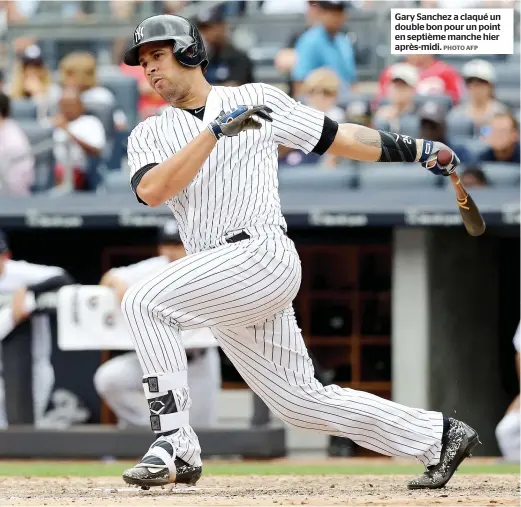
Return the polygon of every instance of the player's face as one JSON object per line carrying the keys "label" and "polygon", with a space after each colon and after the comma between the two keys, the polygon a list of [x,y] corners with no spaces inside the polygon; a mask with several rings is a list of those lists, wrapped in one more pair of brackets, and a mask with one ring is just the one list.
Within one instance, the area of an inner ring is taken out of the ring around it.
{"label": "player's face", "polygon": [[334,89],[326,86],[322,86],[310,92],[308,98],[310,105],[314,108],[325,113],[329,112],[329,110],[336,106],[337,100],[337,91]]}
{"label": "player's face", "polygon": [[346,16],[344,11],[335,9],[323,9],[320,15],[320,20],[328,32],[335,33],[341,30],[343,25],[346,20]]}
{"label": "player's face", "polygon": [[489,82],[480,79],[474,78],[466,81],[469,97],[471,102],[481,102],[486,101],[493,96],[493,88]]}
{"label": "player's face", "polygon": [[490,125],[491,127],[491,131],[488,140],[491,147],[496,150],[506,150],[511,148],[518,140],[519,136],[512,123],[511,118],[501,116],[493,119]]}
{"label": "player's face", "polygon": [[400,79],[396,79],[389,84],[388,93],[391,103],[401,105],[408,105],[413,103],[415,92],[414,88],[410,86],[406,83]]}
{"label": "player's face", "polygon": [[190,88],[189,81],[189,69],[178,63],[173,53],[172,45],[161,42],[152,42],[141,47],[139,51],[139,58],[140,64],[144,71],[147,81],[154,90],[165,100],[171,103],[181,101],[188,93]]}
{"label": "player's face", "polygon": [[186,254],[185,250],[182,244],[161,244],[158,249],[160,255],[165,256],[172,262],[181,258],[185,256]]}

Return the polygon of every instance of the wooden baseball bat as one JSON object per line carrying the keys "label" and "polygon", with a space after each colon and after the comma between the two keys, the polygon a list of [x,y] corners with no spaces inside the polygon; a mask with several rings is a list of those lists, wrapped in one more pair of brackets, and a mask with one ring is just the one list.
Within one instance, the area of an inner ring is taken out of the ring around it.
{"label": "wooden baseball bat", "polygon": [[[464,225],[468,233],[473,236],[480,236],[485,232],[486,226],[477,206],[463,185],[457,173],[454,172],[450,174],[450,179],[455,190],[456,194],[458,207],[463,220]],[[442,149],[437,153],[436,158],[439,165],[446,166],[452,162],[453,154],[450,150]]]}
{"label": "wooden baseball bat", "polygon": [[455,172],[449,176],[456,193],[458,207],[463,220],[464,225],[468,233],[473,236],[480,236],[485,232],[486,226],[485,222],[477,206],[463,185],[457,173]]}

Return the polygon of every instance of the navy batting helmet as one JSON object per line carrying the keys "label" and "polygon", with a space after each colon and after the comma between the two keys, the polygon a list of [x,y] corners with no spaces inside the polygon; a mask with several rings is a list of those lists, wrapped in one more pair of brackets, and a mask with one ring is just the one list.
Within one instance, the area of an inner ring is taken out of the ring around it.
{"label": "navy batting helmet", "polygon": [[135,30],[134,35],[133,46],[124,54],[124,63],[130,66],[139,66],[139,48],[143,45],[150,42],[160,41],[171,42],[173,46],[173,52],[178,62],[188,67],[194,67],[201,66],[204,70],[208,64],[208,60],[206,50],[201,36],[196,26],[186,19],[180,16],[172,15],[157,15],[145,19]]}

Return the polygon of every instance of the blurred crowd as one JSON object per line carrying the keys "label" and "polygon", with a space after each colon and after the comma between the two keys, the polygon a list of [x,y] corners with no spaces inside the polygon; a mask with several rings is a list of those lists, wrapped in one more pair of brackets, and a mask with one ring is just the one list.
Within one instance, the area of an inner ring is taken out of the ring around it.
{"label": "blurred crowd", "polygon": [[[461,58],[455,63],[430,55],[413,55],[392,62],[372,81],[358,79],[356,42],[346,35],[352,12],[369,8],[391,8],[390,2],[354,1],[265,0],[256,2],[230,1],[208,7],[204,2],[159,1],[146,2],[149,13],[183,13],[190,7],[190,17],[200,29],[209,55],[207,78],[212,84],[224,86],[245,84],[256,80],[256,66],[249,53],[236,43],[229,28],[229,20],[249,15],[253,9],[269,16],[291,13],[304,16],[301,28],[294,33],[288,33],[287,42],[274,56],[272,64],[282,78],[278,84],[294,97],[324,112],[336,121],[358,123],[381,129],[444,142],[456,151],[465,165],[464,179],[468,186],[486,186],[495,184],[493,161],[503,166],[520,163],[519,134],[519,54],[507,61],[493,58]],[[102,65],[90,51],[74,50],[63,56],[55,69],[47,60],[40,41],[29,36],[15,40],[16,62],[12,68],[0,70],[0,191],[5,194],[25,195],[58,187],[78,191],[95,191],[103,182],[103,175],[110,171],[124,170],[126,138],[137,122],[151,115],[160,114],[167,105],[148,85],[140,68],[127,66],[121,62],[123,52],[131,43],[131,32],[127,39],[115,39],[111,44],[111,63]],[[0,2],[8,24],[22,23],[50,10],[65,19],[81,20],[91,14],[93,2],[77,1],[46,2],[35,0]],[[280,170],[289,170],[297,166],[314,166],[322,170],[342,169],[348,162],[329,156],[308,155],[280,147]],[[134,20],[145,3],[135,0],[101,2],[111,15],[122,20]],[[437,7],[449,6],[445,1],[424,0],[419,2],[393,2],[402,5]],[[476,2],[451,0],[450,5],[473,6]],[[493,1],[494,6],[509,6],[513,3]]]}

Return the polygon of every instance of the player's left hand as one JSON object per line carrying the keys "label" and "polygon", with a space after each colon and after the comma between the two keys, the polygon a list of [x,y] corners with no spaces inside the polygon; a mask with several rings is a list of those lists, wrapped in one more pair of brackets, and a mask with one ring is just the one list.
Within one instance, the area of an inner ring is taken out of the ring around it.
{"label": "player's left hand", "polygon": [[[435,141],[424,140],[423,151],[419,161],[423,167],[427,169],[435,175],[448,176],[453,173],[460,164],[460,160],[454,151],[443,143]],[[449,150],[452,154],[452,160],[445,166],[440,165],[437,159],[438,153],[442,150]]]}
{"label": "player's left hand", "polygon": [[257,130],[261,128],[261,124],[255,117],[271,122],[274,121],[270,115],[273,111],[265,105],[253,106],[240,105],[234,110],[228,113],[222,111],[216,119],[207,126],[210,132],[218,139],[224,136],[235,136],[243,131],[252,129]]}

